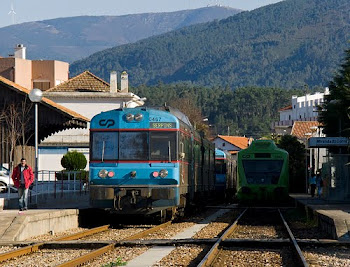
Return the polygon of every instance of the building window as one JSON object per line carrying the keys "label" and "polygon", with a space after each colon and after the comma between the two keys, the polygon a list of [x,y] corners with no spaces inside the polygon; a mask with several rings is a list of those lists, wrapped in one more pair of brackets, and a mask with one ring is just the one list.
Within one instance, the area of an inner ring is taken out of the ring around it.
{"label": "building window", "polygon": [[222,145],[224,148],[225,144],[225,143],[223,143]]}
{"label": "building window", "polygon": [[300,120],[302,117],[300,114],[299,116]]}
{"label": "building window", "polygon": [[294,105],[293,108],[294,109],[297,107]]}
{"label": "building window", "polygon": [[289,114],[288,119],[291,120],[291,115],[290,116]]}
{"label": "building window", "polygon": [[315,100],[315,106],[319,105],[318,104],[318,100]]}
{"label": "building window", "polygon": [[50,87],[50,82],[42,81],[44,82],[33,82],[33,88],[37,88],[43,91],[45,91],[49,89]]}

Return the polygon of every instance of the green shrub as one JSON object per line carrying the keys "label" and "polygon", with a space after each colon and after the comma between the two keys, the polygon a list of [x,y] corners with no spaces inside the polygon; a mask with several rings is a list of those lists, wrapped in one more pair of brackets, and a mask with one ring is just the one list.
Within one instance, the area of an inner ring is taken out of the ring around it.
{"label": "green shrub", "polygon": [[76,151],[70,151],[72,152],[68,152],[62,157],[61,161],[61,165],[68,171],[71,171],[82,170],[86,167],[87,163],[87,161],[84,155],[85,154],[80,153]]}

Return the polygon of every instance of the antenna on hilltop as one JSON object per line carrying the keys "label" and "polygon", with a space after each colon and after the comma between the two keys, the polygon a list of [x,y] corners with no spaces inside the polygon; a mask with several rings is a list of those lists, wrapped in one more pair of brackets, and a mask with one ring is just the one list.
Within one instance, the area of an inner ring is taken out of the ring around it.
{"label": "antenna on hilltop", "polygon": [[8,14],[9,15],[11,15],[12,20],[12,24],[15,24],[15,18],[16,12],[14,10],[14,6],[12,2],[11,5],[11,9]]}

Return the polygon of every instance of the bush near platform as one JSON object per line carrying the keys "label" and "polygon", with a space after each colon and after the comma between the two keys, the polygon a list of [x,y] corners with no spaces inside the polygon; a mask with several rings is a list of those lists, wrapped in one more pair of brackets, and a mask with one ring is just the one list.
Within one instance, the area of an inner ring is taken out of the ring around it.
{"label": "bush near platform", "polygon": [[61,164],[64,169],[68,171],[74,171],[86,169],[85,168],[87,164],[87,161],[83,153],[82,153],[75,151],[71,151],[69,152],[68,152],[63,156],[61,160]]}

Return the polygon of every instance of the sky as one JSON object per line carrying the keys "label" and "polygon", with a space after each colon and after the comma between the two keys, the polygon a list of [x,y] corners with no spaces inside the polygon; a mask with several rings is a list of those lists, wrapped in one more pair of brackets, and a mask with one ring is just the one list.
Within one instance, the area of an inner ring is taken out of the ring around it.
{"label": "sky", "polygon": [[[169,12],[179,10],[192,9],[218,4],[244,10],[251,10],[266,5],[282,1],[280,0],[126,0],[67,0],[0,0],[0,27],[11,25],[14,19],[15,23],[19,23],[64,17],[88,15],[96,16],[99,15],[120,15],[140,13],[159,12]],[[14,17],[10,13],[12,5],[15,13]]]}

